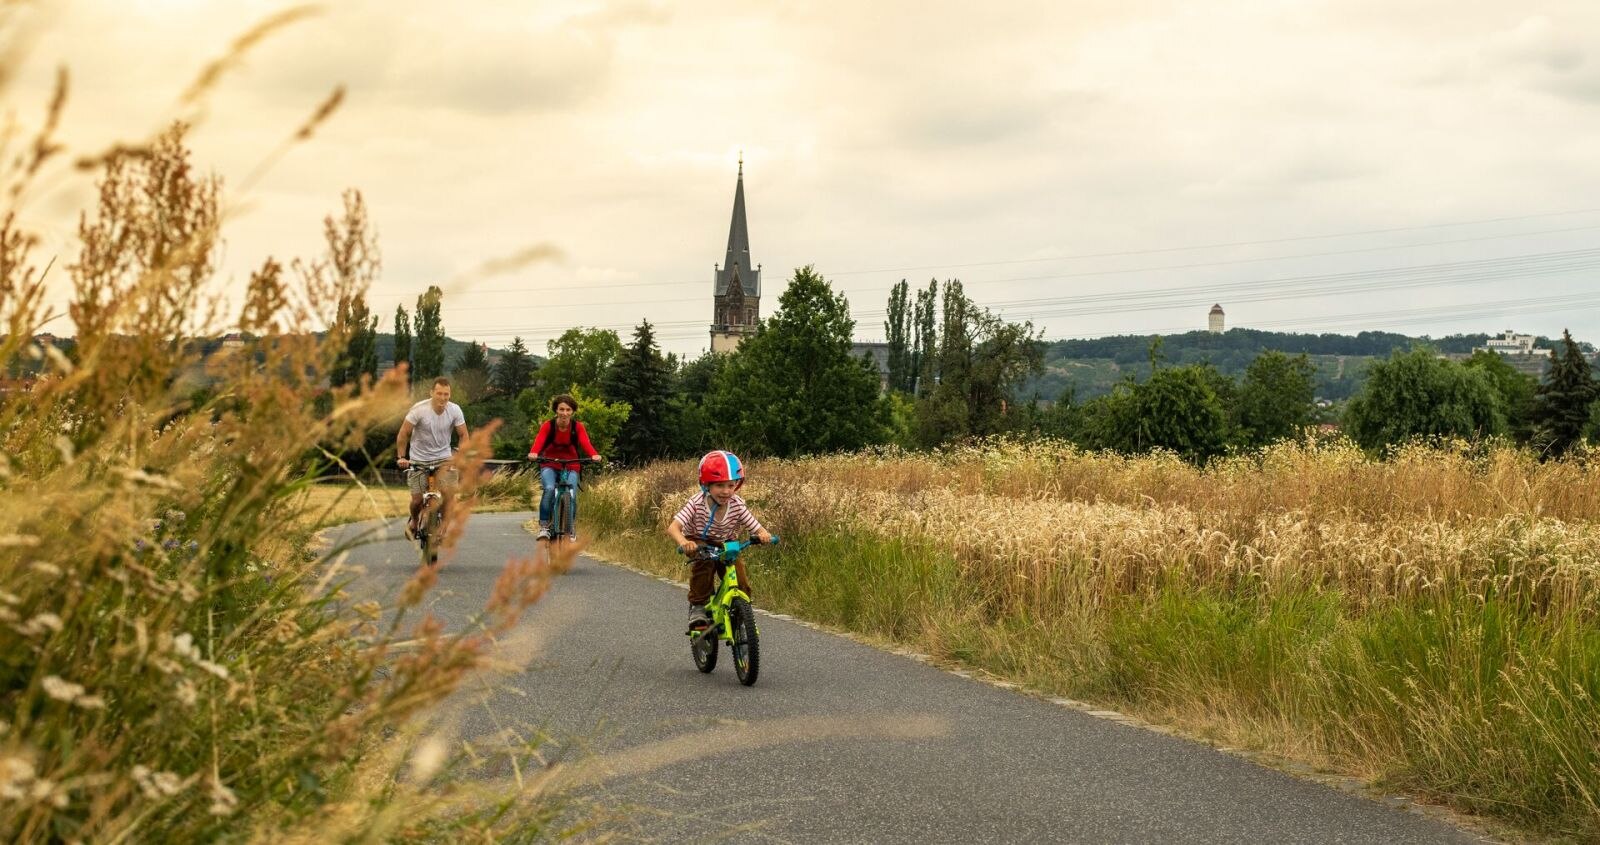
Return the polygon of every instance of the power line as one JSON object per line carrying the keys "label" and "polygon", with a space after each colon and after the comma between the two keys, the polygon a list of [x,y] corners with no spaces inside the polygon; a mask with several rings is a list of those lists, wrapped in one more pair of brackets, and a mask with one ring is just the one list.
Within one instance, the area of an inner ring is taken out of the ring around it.
{"label": "power line", "polygon": [[[1600,224],[1470,237],[1284,255],[1109,270],[985,280],[976,280],[983,283],[1003,283],[1025,281],[1048,281],[1086,277],[1200,268],[1358,254],[1395,250],[1493,241],[1600,229]],[[975,267],[1076,260],[1089,258],[1152,255],[1194,250],[1335,238],[1361,235],[1468,225],[1473,223],[1453,223],[1347,233],[1181,247],[1156,248],[1107,253],[1094,253],[1035,259],[1022,259],[870,270],[822,271],[831,277],[932,269],[961,269]],[[706,285],[706,280],[609,283],[588,283],[581,286],[585,289],[609,289]],[[469,289],[452,292],[458,294],[547,293],[564,285],[544,287]],[[1477,221],[1481,223],[1596,212],[1600,208],[1577,212],[1565,212]],[[537,302],[526,305],[479,306],[478,310],[497,309],[505,307],[538,307]],[[856,292],[875,292],[889,289],[880,285],[869,288],[857,288]],[[403,297],[396,300],[400,305],[408,301]]]}

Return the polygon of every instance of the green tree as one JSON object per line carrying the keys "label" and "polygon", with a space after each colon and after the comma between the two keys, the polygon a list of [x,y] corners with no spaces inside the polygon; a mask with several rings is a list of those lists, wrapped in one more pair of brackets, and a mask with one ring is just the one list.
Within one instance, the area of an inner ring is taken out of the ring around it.
{"label": "green tree", "polygon": [[675,389],[668,403],[668,454],[677,457],[696,457],[718,447],[717,432],[706,403],[719,374],[736,354],[708,353],[694,360],[681,365],[674,380]]}
{"label": "green tree", "polygon": [[1537,429],[1536,442],[1547,455],[1562,455],[1580,442],[1590,417],[1590,407],[1597,398],[1596,385],[1591,362],[1572,338],[1569,331],[1564,331],[1562,344],[1556,348],[1544,381],[1538,388],[1534,416]]}
{"label": "green tree", "polygon": [[535,378],[535,390],[549,397],[578,387],[592,394],[599,394],[602,377],[621,353],[623,348],[617,333],[611,330],[572,328],[547,343],[547,361],[538,371]]}
{"label": "green tree", "polygon": [[1206,365],[1187,365],[1159,369],[1135,389],[1132,426],[1122,432],[1130,452],[1141,452],[1156,448],[1164,448],[1191,459],[1204,459],[1220,454],[1227,446],[1229,433],[1227,414],[1222,400],[1217,393],[1216,370]]}
{"label": "green tree", "polygon": [[516,397],[532,386],[537,366],[520,336],[516,336],[492,369],[491,385],[494,390],[505,395]]}
{"label": "green tree", "polygon": [[487,372],[490,368],[485,347],[476,341],[471,341],[465,347],[452,370],[452,374],[468,370],[478,370]]}
{"label": "green tree", "polygon": [[394,324],[394,363],[397,368],[406,367],[408,385],[415,382],[414,371],[412,364],[412,338],[410,317],[402,305],[398,305],[396,310]]}
{"label": "green tree", "polygon": [[454,383],[455,400],[464,406],[471,402],[481,402],[487,397],[490,374],[486,351],[483,345],[474,341],[467,344],[451,371],[451,377]]}
{"label": "green tree", "polygon": [[1248,444],[1259,446],[1294,436],[1311,423],[1314,407],[1314,390],[1315,368],[1306,355],[1291,356],[1279,351],[1268,351],[1257,355],[1246,370],[1244,380],[1237,393],[1237,403],[1229,403],[1238,409],[1238,423]]}
{"label": "green tree", "polygon": [[1388,359],[1371,365],[1362,391],[1351,399],[1345,414],[1345,427],[1357,442],[1370,450],[1421,436],[1486,437],[1504,433],[1505,421],[1497,394],[1489,377],[1480,369],[1470,368],[1441,358],[1428,348],[1418,347],[1406,352],[1395,352]]}
{"label": "green tree", "polygon": [[444,373],[445,335],[441,317],[442,291],[439,287],[431,285],[417,300],[414,318],[415,328],[415,346],[413,362],[415,372],[414,383],[424,383]]}
{"label": "green tree", "polygon": [[615,449],[619,462],[638,464],[663,456],[669,447],[667,426],[669,419],[669,402],[672,390],[672,371],[656,344],[652,327],[646,319],[635,330],[633,343],[615,360],[603,379],[603,392],[606,400],[628,404],[631,410],[626,423],[619,432]]}
{"label": "green tree", "polygon": [[329,383],[336,387],[359,382],[362,376],[375,377],[377,368],[376,336],[377,316],[370,314],[364,295],[359,292],[339,297],[333,331],[343,340],[344,348],[329,371]]}
{"label": "green tree", "polygon": [[854,326],[847,300],[810,266],[798,269],[780,299],[778,311],[742,344],[719,375],[708,402],[710,413],[730,446],[750,453],[783,456],[853,449],[883,441],[887,436],[886,411],[879,394],[879,377],[874,368],[849,353]]}
{"label": "green tree", "polygon": [[1499,396],[1501,408],[1505,416],[1508,431],[1518,442],[1529,442],[1534,435],[1533,425],[1539,381],[1531,375],[1520,371],[1507,362],[1501,354],[1487,350],[1480,349],[1474,351],[1464,366],[1481,371],[1489,378]]}
{"label": "green tree", "polygon": [[910,392],[915,376],[915,361],[913,356],[911,335],[914,330],[912,323],[913,316],[910,309],[908,284],[903,278],[891,291],[888,302],[887,318],[884,324],[887,347],[887,377],[889,390]]}
{"label": "green tree", "polygon": [[935,369],[936,387],[920,402],[917,427],[922,444],[932,447],[961,437],[990,435],[1011,429],[1017,420],[1011,409],[1017,404],[1015,392],[1025,378],[1041,368],[1042,346],[1030,323],[1008,323],[968,300],[958,279],[945,282]]}
{"label": "green tree", "polygon": [[928,288],[918,291],[913,313],[913,324],[914,330],[911,366],[912,378],[907,391],[917,398],[931,393],[936,382],[934,375],[936,362],[934,353],[938,340],[936,321],[938,294],[938,280],[931,280]]}

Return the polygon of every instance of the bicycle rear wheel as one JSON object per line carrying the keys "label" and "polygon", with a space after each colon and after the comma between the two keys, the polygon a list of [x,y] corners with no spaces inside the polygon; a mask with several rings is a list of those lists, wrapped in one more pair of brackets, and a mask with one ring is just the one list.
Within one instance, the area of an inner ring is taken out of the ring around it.
{"label": "bicycle rear wheel", "polygon": [[717,663],[719,650],[719,640],[715,626],[709,626],[702,631],[691,635],[691,652],[697,669],[702,673],[709,673],[713,671]]}
{"label": "bicycle rear wheel", "polygon": [[734,598],[729,609],[734,637],[732,645],[735,672],[742,685],[751,686],[755,683],[759,674],[760,655],[758,633],[754,612],[750,604],[742,598]]}

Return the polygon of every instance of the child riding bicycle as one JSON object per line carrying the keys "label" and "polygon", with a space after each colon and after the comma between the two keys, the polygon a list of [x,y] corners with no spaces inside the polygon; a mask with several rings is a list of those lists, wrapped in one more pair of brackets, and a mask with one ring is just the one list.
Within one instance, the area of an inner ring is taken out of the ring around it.
{"label": "child riding bicycle", "polygon": [[[742,529],[764,543],[773,543],[773,535],[764,528],[737,493],[744,481],[743,465],[732,452],[714,451],[704,456],[699,466],[700,493],[691,498],[678,512],[665,530],[684,555],[696,556],[701,547],[700,541],[725,542],[735,539]],[[696,558],[692,564],[688,595],[690,630],[700,630],[711,623],[705,604],[713,592],[716,564],[712,559]],[[747,595],[752,594],[743,562],[736,562],[737,584]]]}
{"label": "child riding bicycle", "polygon": [[573,511],[569,516],[572,526],[576,525],[576,510],[580,468],[580,455],[587,455],[591,461],[600,461],[601,457],[594,448],[583,425],[574,419],[579,403],[569,394],[559,394],[551,400],[551,408],[555,416],[543,422],[534,439],[528,455],[529,460],[538,460],[540,465],[540,480],[543,491],[539,507],[539,540],[551,540],[551,522],[556,496],[558,472],[562,482],[570,485]]}

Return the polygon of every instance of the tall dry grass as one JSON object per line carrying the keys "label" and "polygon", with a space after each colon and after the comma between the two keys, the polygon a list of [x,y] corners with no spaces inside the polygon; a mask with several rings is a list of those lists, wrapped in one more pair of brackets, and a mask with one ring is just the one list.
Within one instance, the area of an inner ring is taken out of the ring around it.
{"label": "tall dry grass", "polygon": [[[1449,443],[1410,446],[1376,461],[1345,441],[1306,440],[1198,467],[1166,455],[1123,457],[1049,443],[1011,443],[919,454],[848,455],[751,464],[746,497],[768,525],[785,535],[785,546],[752,565],[759,602],[1001,672],[1045,690],[1120,706],[1233,742],[1309,759],[1543,831],[1584,837],[1600,835],[1600,471],[1585,457],[1545,463],[1518,449]],[[586,520],[610,534],[602,549],[669,572],[675,565],[658,529],[693,490],[693,464],[667,463],[597,481],[586,493]]]}
{"label": "tall dry grass", "polygon": [[[539,749],[527,741],[446,742],[432,729],[428,710],[486,666],[494,646],[568,561],[537,558],[510,562],[475,624],[450,633],[421,607],[439,573],[417,570],[389,608],[344,594],[346,547],[319,547],[311,537],[304,488],[333,463],[323,457],[358,445],[374,422],[393,416],[411,401],[399,378],[330,391],[323,387],[344,341],[337,332],[319,339],[342,298],[361,294],[369,279],[344,273],[328,259],[283,264],[268,258],[251,277],[241,309],[229,312],[214,275],[223,219],[221,185],[191,164],[179,125],[151,143],[122,146],[88,162],[100,169],[98,204],[81,220],[79,253],[64,266],[42,267],[14,213],[0,223],[0,371],[38,371],[29,389],[0,396],[0,726],[0,837],[9,842],[344,841],[482,841],[559,835],[560,803],[547,791]],[[72,357],[32,339],[49,318],[45,290],[68,285],[76,342]],[[469,517],[489,433],[481,430],[462,452],[465,507],[452,511],[446,545],[455,543]],[[251,341],[204,358],[199,341],[236,325]],[[328,235],[368,236],[348,215],[329,222]],[[4,194],[15,200],[38,169],[23,167]],[[54,112],[30,150],[53,151]],[[216,384],[197,405],[193,385],[201,373]],[[509,766],[516,777],[480,782]]]}

